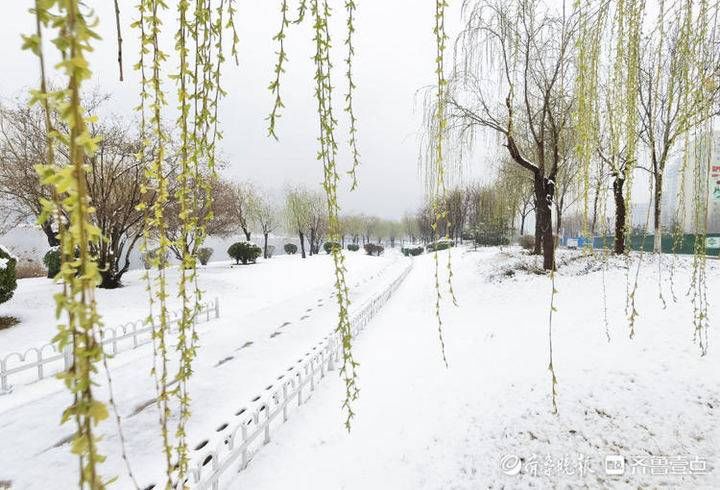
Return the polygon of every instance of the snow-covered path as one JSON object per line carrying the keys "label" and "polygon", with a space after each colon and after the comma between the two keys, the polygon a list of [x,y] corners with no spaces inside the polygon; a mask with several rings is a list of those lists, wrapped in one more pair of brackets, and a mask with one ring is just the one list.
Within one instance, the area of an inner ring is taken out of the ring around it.
{"label": "snow-covered path", "polygon": [[[417,256],[413,270],[395,296],[356,342],[361,391],[352,433],[345,432],[341,412],[342,384],[332,379],[275,435],[272,441],[227,488],[278,489],[433,489],[611,487],[626,488],[649,487],[720,488],[718,428],[720,404],[719,357],[716,345],[702,358],[692,340],[692,308],[683,293],[663,311],[657,296],[657,264],[650,259],[641,271],[636,339],[630,341],[624,314],[626,275],[617,265],[608,269],[606,282],[610,343],[604,330],[602,271],[583,271],[590,264],[582,259],[557,274],[557,311],[554,321],[555,366],[559,382],[559,415],[551,414],[548,344],[549,278],[520,273],[508,278],[505,266],[513,259],[495,250],[453,252],[458,309],[444,301],[443,316],[449,369],[442,362],[434,315],[433,264],[431,255]],[[708,263],[709,298],[716,297],[720,284],[720,263]],[[686,291],[690,272],[687,268],[676,275],[676,292]],[[625,466],[622,476],[606,474],[606,457],[611,471],[619,456]],[[709,316],[717,322],[720,310],[713,301]]]}
{"label": "snow-covered path", "polygon": [[[257,395],[263,393],[268,384],[334,328],[337,314],[331,287],[331,259],[325,255],[302,261],[296,257],[280,257],[259,266],[231,269],[225,264],[216,264],[203,272],[202,285],[209,296],[220,296],[221,319],[198,325],[201,340],[191,387],[193,416],[189,428],[191,448],[199,445],[227,422],[231,423],[234,413]],[[18,386],[14,393],[0,398],[0,480],[10,480],[18,488],[46,489],[51,480],[54,488],[70,488],[74,485],[76,465],[66,443],[72,428],[59,425],[60,414],[69,401],[69,396],[58,380],[49,379],[30,385]],[[135,472],[142,487],[155,481],[162,473],[159,466],[161,452],[156,409],[153,400],[155,389],[150,370],[153,361],[151,345],[145,345],[135,350],[122,352],[110,362],[115,395],[122,416],[128,452]],[[394,278],[407,264],[407,260],[392,254],[388,257],[369,257],[359,254],[348,254],[348,275],[352,301],[359,304]],[[114,422],[108,419],[101,427],[101,451],[110,457],[104,465],[104,475],[120,475],[119,488],[130,488],[120,457],[118,436]],[[126,290],[113,293],[130,302],[132,311],[142,306],[146,299],[138,294],[142,286],[132,283]],[[114,319],[128,314],[120,303],[113,308],[106,299],[105,317]],[[104,381],[97,390],[104,398],[108,397]],[[238,282],[238,274],[245,274],[244,281]]]}

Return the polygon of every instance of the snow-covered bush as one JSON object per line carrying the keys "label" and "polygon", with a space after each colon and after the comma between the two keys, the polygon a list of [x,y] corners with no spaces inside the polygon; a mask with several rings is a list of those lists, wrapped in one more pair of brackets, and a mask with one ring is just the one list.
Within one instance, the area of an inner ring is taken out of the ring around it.
{"label": "snow-covered bush", "polygon": [[381,255],[384,251],[384,247],[382,245],[370,243],[366,243],[364,246],[364,249],[368,256],[369,255],[373,255],[377,256]]}
{"label": "snow-covered bush", "polygon": [[353,243],[347,245],[347,249],[350,251],[358,251],[359,249],[359,244]]}
{"label": "snow-covered bush", "polygon": [[214,251],[212,248],[208,247],[202,247],[198,250],[197,254],[199,262],[200,260],[201,265],[207,265]]}
{"label": "snow-covered bush", "polygon": [[[142,258],[144,269],[148,270],[154,267],[155,262],[159,259],[159,249],[152,249],[142,254]],[[161,258],[160,263],[160,267],[163,268],[167,267],[168,263],[168,252],[166,252],[164,257]]]}
{"label": "snow-covered bush", "polygon": [[273,245],[267,245],[267,249],[266,247],[267,253],[267,258],[272,258],[275,248],[275,246]]}
{"label": "snow-covered bush", "polygon": [[523,249],[528,250],[533,250],[535,246],[535,236],[533,235],[524,235],[519,238],[519,244]]}
{"label": "snow-covered bush", "polygon": [[3,303],[11,299],[15,290],[17,285],[15,267],[18,260],[7,250],[4,247],[0,246],[0,303]]}
{"label": "snow-covered bush", "polygon": [[61,259],[59,250],[57,247],[53,247],[46,253],[43,259],[43,262],[47,269],[47,278],[54,278],[60,271],[61,263]]}
{"label": "snow-covered bush", "polygon": [[401,252],[402,252],[404,256],[417,256],[423,253],[424,249],[422,246],[418,246],[414,247],[405,247],[401,248]]}
{"label": "snow-covered bush", "polygon": [[327,254],[331,253],[333,249],[336,249],[341,250],[341,246],[339,243],[335,242],[325,242],[323,246],[323,248]]}
{"label": "snow-covered bush", "polygon": [[246,265],[249,261],[255,263],[257,258],[262,254],[262,249],[258,246],[251,242],[242,241],[234,243],[230,246],[227,252],[230,257],[236,260],[236,264],[242,263]]}
{"label": "snow-covered bush", "polygon": [[291,243],[288,243],[284,245],[284,250],[286,254],[293,255],[298,252],[297,251],[297,247],[296,245]]}
{"label": "snow-covered bush", "polygon": [[436,251],[445,250],[453,246],[455,244],[451,240],[441,239],[434,242],[428,243],[425,248],[428,252],[432,252]]}

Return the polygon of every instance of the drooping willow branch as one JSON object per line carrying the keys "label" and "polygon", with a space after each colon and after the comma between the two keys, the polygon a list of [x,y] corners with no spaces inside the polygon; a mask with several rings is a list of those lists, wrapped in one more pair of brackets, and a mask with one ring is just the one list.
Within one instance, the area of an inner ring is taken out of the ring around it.
{"label": "drooping willow branch", "polygon": [[[62,423],[73,420],[76,427],[71,446],[72,452],[78,456],[80,464],[79,488],[104,488],[106,482],[99,473],[99,465],[106,459],[98,451],[95,426],[109,416],[105,403],[95,399],[93,390],[98,364],[102,362],[103,352],[98,337],[102,322],[95,303],[95,289],[100,277],[97,263],[90,252],[91,247],[102,239],[99,229],[92,223],[93,210],[88,196],[85,159],[96,151],[98,140],[91,136],[87,128],[88,120],[82,105],[81,92],[83,82],[92,76],[85,55],[92,50],[91,42],[98,37],[86,19],[79,0],[35,2],[36,33],[24,37],[24,47],[38,56],[40,67],[40,89],[32,92],[31,103],[40,103],[44,110],[47,135],[47,162],[36,167],[42,184],[52,188],[53,201],[44,201],[41,222],[62,210],[68,221],[59,225],[61,271],[55,279],[63,284],[63,291],[55,296],[57,318],[65,317],[65,321],[58,326],[58,332],[54,339],[59,351],[72,350],[72,366],[59,375],[71,393],[73,401],[63,412]],[[57,66],[66,81],[65,89],[48,92],[45,78],[46,74],[42,43],[42,30],[45,26],[57,32],[53,44],[60,50],[61,61]],[[63,164],[56,160],[54,149],[55,144],[66,147],[68,164]],[[52,114],[57,114],[69,132],[64,132],[52,124]]]}

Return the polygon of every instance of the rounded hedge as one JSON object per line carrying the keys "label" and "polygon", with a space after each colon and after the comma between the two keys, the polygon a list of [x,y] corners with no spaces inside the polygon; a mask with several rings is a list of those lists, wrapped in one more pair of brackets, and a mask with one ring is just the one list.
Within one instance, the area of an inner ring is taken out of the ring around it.
{"label": "rounded hedge", "polygon": [[352,243],[347,245],[347,249],[350,251],[358,251],[359,249],[359,245],[354,243]]}
{"label": "rounded hedge", "polygon": [[364,250],[366,251],[367,255],[373,255],[377,256],[381,255],[384,251],[384,247],[382,245],[370,243],[366,243],[364,246]]}
{"label": "rounded hedge", "polygon": [[214,251],[213,248],[207,247],[202,247],[198,250],[197,254],[199,262],[200,260],[201,265],[206,265],[213,254]]}
{"label": "rounded hedge", "polygon": [[240,263],[245,264],[249,262],[255,263],[257,258],[262,254],[262,249],[253,243],[245,241],[237,242],[230,246],[227,252],[230,257],[236,260],[236,264]]}
{"label": "rounded hedge", "polygon": [[339,243],[335,242],[325,242],[323,246],[323,248],[327,254],[331,253],[333,249],[341,250],[341,246]]}
{"label": "rounded hedge", "polygon": [[401,248],[401,252],[402,252],[404,256],[417,256],[423,253],[424,249],[422,246],[418,246],[414,247],[405,247]]}
{"label": "rounded hedge", "polygon": [[47,269],[47,278],[54,278],[59,274],[61,266],[61,261],[60,252],[58,248],[52,248],[47,252],[43,258],[43,262]]}
{"label": "rounded hedge", "polygon": [[284,250],[286,254],[292,255],[297,253],[297,248],[296,244],[288,243],[284,245]]}
{"label": "rounded hedge", "polygon": [[439,251],[448,249],[454,245],[452,241],[443,239],[434,242],[428,243],[425,248],[428,252]]}
{"label": "rounded hedge", "polygon": [[16,269],[17,259],[13,256],[4,248],[0,245],[0,303],[3,303],[11,299],[17,286],[16,275]]}

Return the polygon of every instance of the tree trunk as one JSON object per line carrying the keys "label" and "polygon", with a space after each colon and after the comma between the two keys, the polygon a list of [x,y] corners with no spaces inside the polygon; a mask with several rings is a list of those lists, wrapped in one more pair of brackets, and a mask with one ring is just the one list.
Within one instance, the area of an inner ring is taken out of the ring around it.
{"label": "tree trunk", "polygon": [[594,237],[597,224],[597,215],[598,207],[600,192],[600,185],[599,183],[595,190],[593,205],[593,216],[590,229],[590,234]]}
{"label": "tree trunk", "polygon": [[535,206],[535,247],[534,245],[533,255],[542,255],[542,238],[544,211],[540,208],[542,207],[541,203],[546,202],[544,194],[544,187],[542,182],[543,176],[537,173],[534,178]]}
{"label": "tree trunk", "polygon": [[537,248],[537,232],[539,231],[542,240],[543,268],[546,270],[553,270],[555,267],[554,255],[555,247],[552,223],[552,210],[551,206],[554,193],[554,185],[542,175],[536,175],[535,182],[537,202],[536,215],[538,223],[536,226],[536,250]]}
{"label": "tree trunk", "polygon": [[613,191],[615,206],[615,236],[614,253],[617,255],[622,255],[625,251],[625,238],[626,216],[626,207],[623,192],[624,180],[620,175],[616,175],[613,181]]}
{"label": "tree trunk", "polygon": [[315,253],[315,231],[312,227],[310,230],[309,247],[309,252],[311,256]]}
{"label": "tree trunk", "polygon": [[249,229],[245,227],[242,227],[242,230],[246,238],[246,241],[250,241],[251,239],[251,233]]}
{"label": "tree trunk", "polygon": [[522,214],[524,215],[521,215],[520,235],[520,236],[524,235],[524,229],[525,225],[526,215]]}
{"label": "tree trunk", "polygon": [[264,251],[263,255],[264,259],[268,259],[268,252],[267,254],[268,246],[268,233],[264,233]]}
{"label": "tree trunk", "polygon": [[556,206],[556,234],[559,235],[560,233],[561,228],[562,224],[562,203],[559,204],[561,205]]}
{"label": "tree trunk", "polygon": [[299,237],[301,252],[301,256],[302,258],[306,258],[306,254],[304,242],[304,234],[303,232],[299,232]]}
{"label": "tree trunk", "polygon": [[655,178],[654,201],[654,245],[653,249],[655,253],[662,253],[662,232],[661,223],[662,191],[663,176],[661,171],[659,171],[654,174]]}
{"label": "tree trunk", "polygon": [[48,243],[50,247],[55,247],[60,245],[60,242],[56,234],[52,228],[52,219],[49,218],[43,222],[41,226],[42,231],[44,232],[47,238]]}
{"label": "tree trunk", "polygon": [[114,289],[122,287],[121,280],[121,274],[117,274],[110,266],[108,269],[102,270],[100,272],[101,277],[101,281],[98,287],[105,289]]}

